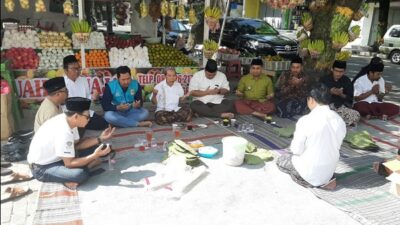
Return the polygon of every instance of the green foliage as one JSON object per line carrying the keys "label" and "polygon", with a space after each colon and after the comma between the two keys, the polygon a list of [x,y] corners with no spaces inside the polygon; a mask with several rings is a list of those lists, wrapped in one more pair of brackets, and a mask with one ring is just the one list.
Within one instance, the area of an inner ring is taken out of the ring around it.
{"label": "green foliage", "polygon": [[308,49],[311,51],[322,53],[325,49],[325,44],[323,40],[313,40],[315,41],[311,41],[308,45]]}
{"label": "green foliage", "polygon": [[301,20],[301,21],[303,25],[306,24],[310,23],[312,21],[312,17],[311,17],[310,13],[304,12],[306,13],[303,13]]}
{"label": "green foliage", "polygon": [[300,47],[301,49],[305,49],[309,47],[308,46],[310,42],[310,40],[308,39],[306,39],[300,42]]}
{"label": "green foliage", "polygon": [[341,51],[343,52],[339,52],[335,54],[335,60],[346,61],[351,57],[351,52],[349,51]]}
{"label": "green foliage", "polygon": [[361,29],[359,25],[354,25],[356,26],[352,26],[350,29],[351,32],[357,36],[359,36],[361,31]]}
{"label": "green foliage", "polygon": [[332,42],[339,44],[346,45],[349,41],[349,37],[347,32],[336,32],[338,33],[334,33],[332,37]]}
{"label": "green foliage", "polygon": [[76,20],[71,22],[71,29],[73,33],[89,33],[91,32],[91,28],[89,24],[86,20]]}
{"label": "green foliage", "polygon": [[336,13],[333,17],[331,25],[331,35],[332,35],[338,32],[347,31],[349,25],[351,21],[346,17],[340,14]]}

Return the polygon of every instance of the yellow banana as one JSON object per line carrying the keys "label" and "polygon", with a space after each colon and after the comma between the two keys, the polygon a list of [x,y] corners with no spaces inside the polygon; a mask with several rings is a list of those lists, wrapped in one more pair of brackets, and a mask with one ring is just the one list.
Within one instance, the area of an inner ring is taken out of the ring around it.
{"label": "yellow banana", "polygon": [[142,18],[146,17],[147,16],[149,12],[149,8],[147,4],[146,4],[144,0],[140,3],[140,13]]}
{"label": "yellow banana", "polygon": [[15,8],[15,2],[14,4],[13,0],[5,0],[5,7],[8,12],[13,12]]}
{"label": "yellow banana", "polygon": [[176,18],[179,19],[184,19],[185,17],[185,9],[183,4],[180,4],[178,7],[177,15]]}
{"label": "yellow banana", "polygon": [[169,17],[174,18],[176,15],[176,4],[172,2],[170,2],[169,5]]}
{"label": "yellow banana", "polygon": [[164,16],[164,17],[168,15],[169,10],[168,3],[166,0],[162,0],[161,5],[161,15]]}
{"label": "yellow banana", "polygon": [[192,9],[190,9],[188,14],[189,16],[189,23],[193,25],[197,23],[198,21],[196,15],[196,13],[193,7],[190,8]]}

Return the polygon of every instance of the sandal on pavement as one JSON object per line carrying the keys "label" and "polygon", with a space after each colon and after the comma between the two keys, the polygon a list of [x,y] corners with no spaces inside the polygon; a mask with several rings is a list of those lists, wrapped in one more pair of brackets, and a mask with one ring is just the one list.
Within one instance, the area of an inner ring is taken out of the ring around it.
{"label": "sandal on pavement", "polygon": [[10,169],[9,169],[1,167],[1,176],[4,176],[12,174],[14,172]]}
{"label": "sandal on pavement", "polygon": [[19,197],[21,197],[28,194],[32,192],[30,188],[26,187],[8,187],[5,191],[5,192],[1,194],[1,203],[4,203],[10,201]]}
{"label": "sandal on pavement", "polygon": [[10,167],[13,165],[9,162],[1,161],[1,167],[4,168]]}
{"label": "sandal on pavement", "polygon": [[7,184],[19,182],[28,181],[33,179],[33,177],[29,175],[25,174],[16,173],[12,173],[11,175],[3,179],[1,179],[1,184]]}

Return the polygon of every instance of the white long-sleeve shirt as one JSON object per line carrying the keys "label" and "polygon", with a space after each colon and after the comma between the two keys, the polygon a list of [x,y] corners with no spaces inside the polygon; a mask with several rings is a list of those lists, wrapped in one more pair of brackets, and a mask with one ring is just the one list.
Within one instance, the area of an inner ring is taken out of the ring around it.
{"label": "white long-sleeve shirt", "polygon": [[297,122],[293,140],[292,140],[290,148],[293,154],[292,161],[293,165],[304,180],[314,186],[319,186],[328,183],[328,182],[334,173],[339,159],[339,151],[343,140],[346,134],[346,126],[342,118],[335,112],[329,109],[329,106],[324,105],[315,107],[309,114],[302,117]]}
{"label": "white long-sleeve shirt", "polygon": [[[368,74],[360,77],[355,81],[354,86],[354,96],[359,96],[371,90],[374,85],[378,84],[379,86],[379,92],[381,93],[385,93],[385,82],[383,78],[382,77],[377,81],[373,81],[373,82],[368,78]],[[377,96],[374,93],[366,98],[360,101],[364,101],[370,103],[379,103]]]}

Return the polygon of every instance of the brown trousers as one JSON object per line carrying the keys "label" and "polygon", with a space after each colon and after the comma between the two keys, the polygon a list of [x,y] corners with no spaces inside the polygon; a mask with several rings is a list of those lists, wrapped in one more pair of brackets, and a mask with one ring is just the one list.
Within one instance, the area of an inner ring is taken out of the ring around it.
{"label": "brown trousers", "polygon": [[381,102],[383,103],[370,103],[363,101],[354,104],[353,109],[357,110],[360,114],[362,116],[366,116],[368,115],[376,117],[382,117],[382,115],[386,115],[389,119],[399,114],[399,110],[400,110],[399,106],[389,103]]}
{"label": "brown trousers", "polygon": [[252,114],[254,111],[266,114],[270,114],[276,111],[276,108],[274,103],[270,101],[261,102],[254,100],[236,100],[235,102],[235,106],[237,113],[245,115],[247,115]]}
{"label": "brown trousers", "polygon": [[192,110],[186,105],[184,105],[177,111],[176,112],[172,111],[157,111],[155,114],[155,122],[159,125],[171,124],[175,122],[187,122],[191,121],[192,117]]}

